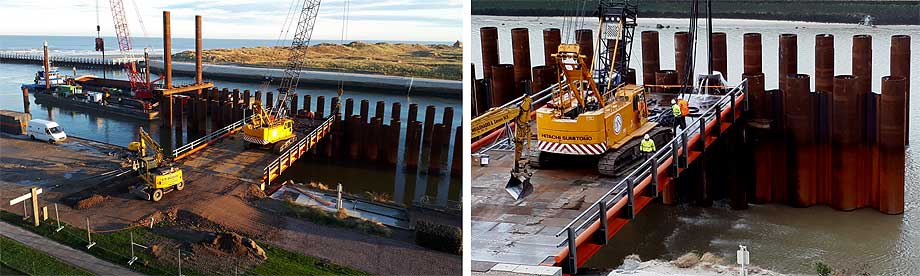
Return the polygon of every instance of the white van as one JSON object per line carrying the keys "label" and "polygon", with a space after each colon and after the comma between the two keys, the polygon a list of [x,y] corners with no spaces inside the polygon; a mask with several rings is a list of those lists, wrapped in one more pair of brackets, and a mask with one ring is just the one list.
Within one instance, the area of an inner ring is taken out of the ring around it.
{"label": "white van", "polygon": [[60,142],[66,140],[66,135],[60,126],[55,122],[39,119],[33,119],[29,121],[28,128],[28,134],[31,139],[36,140],[48,141],[50,143]]}

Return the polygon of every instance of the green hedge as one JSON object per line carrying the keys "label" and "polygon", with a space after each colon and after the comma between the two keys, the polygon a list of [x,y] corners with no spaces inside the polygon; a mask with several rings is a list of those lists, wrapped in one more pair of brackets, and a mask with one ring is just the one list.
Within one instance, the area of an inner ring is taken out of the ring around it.
{"label": "green hedge", "polygon": [[458,255],[462,255],[462,230],[456,227],[420,220],[414,223],[415,235],[415,240],[416,244],[430,249]]}

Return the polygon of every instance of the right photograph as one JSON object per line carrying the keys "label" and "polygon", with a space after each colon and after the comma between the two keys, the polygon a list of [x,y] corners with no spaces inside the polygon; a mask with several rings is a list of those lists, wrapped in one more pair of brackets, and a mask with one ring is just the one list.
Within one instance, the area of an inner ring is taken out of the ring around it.
{"label": "right photograph", "polygon": [[470,77],[471,101],[466,103],[471,113],[471,250],[473,275],[920,275],[920,163],[920,152],[909,148],[920,143],[920,99],[911,100],[910,91],[919,89],[920,43],[912,42],[920,31],[920,1],[851,2],[833,1],[795,1],[603,0],[599,1],[471,0]]}

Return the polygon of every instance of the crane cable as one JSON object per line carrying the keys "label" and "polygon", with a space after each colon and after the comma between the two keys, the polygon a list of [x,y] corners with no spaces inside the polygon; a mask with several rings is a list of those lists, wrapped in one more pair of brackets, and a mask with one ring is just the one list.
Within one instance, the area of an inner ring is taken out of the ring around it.
{"label": "crane cable", "polygon": [[689,31],[688,32],[689,38],[692,42],[690,51],[685,64],[683,64],[685,71],[684,80],[681,84],[681,89],[678,97],[682,98],[688,94],[692,94],[693,74],[696,56],[695,54],[696,50],[697,32],[698,26],[698,0],[693,0],[691,3],[691,11]]}
{"label": "crane cable", "polygon": [[[342,20],[341,35],[340,42],[344,47],[346,43],[345,39],[346,40],[348,28],[348,21],[350,5],[350,0],[344,0]],[[339,81],[339,88],[338,88],[340,92],[344,90],[344,74],[344,70],[340,71],[340,76],[343,76]]]}
{"label": "crane cable", "polygon": [[[295,5],[299,0],[291,0],[289,6],[289,7],[283,22],[282,23],[282,27],[277,38],[274,43],[273,48],[282,46],[282,43],[287,36],[287,34],[289,31],[292,20],[292,16]],[[263,80],[260,86],[260,90],[267,91],[271,83],[272,77],[272,70],[265,70],[262,76]],[[257,99],[260,103],[263,99]]]}

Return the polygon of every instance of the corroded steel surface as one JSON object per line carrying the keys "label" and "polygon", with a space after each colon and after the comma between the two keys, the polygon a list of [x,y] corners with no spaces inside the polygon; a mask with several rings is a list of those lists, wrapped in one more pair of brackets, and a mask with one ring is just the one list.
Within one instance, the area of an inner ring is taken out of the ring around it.
{"label": "corroded steel surface", "polygon": [[721,72],[723,76],[726,80],[730,79],[730,75],[727,70],[728,66],[727,53],[727,48],[726,33],[722,32],[713,32],[712,35],[712,70],[717,72]]}
{"label": "corroded steel surface", "polygon": [[575,31],[575,40],[579,47],[580,54],[586,56],[585,61],[589,66],[594,63],[594,40],[593,31],[590,29],[580,29]]}
{"label": "corroded steel surface", "polygon": [[[910,48],[911,37],[907,35],[894,35],[891,37],[890,56],[890,76],[901,76],[906,78],[906,90],[905,103],[910,104],[910,90],[911,86],[910,81],[911,77],[910,62],[910,57],[911,53]],[[905,144],[908,141],[907,136],[909,132],[909,128],[910,124],[906,124],[909,120],[905,116]]]}
{"label": "corroded steel surface", "polygon": [[675,59],[675,69],[678,75],[678,84],[683,84],[687,82],[688,61],[690,63],[689,57],[691,49],[690,40],[690,36],[688,32],[676,32],[674,35]]}
{"label": "corroded steel surface", "polygon": [[893,77],[887,76],[882,79],[882,92],[880,104],[879,133],[879,162],[880,172],[878,210],[887,214],[898,214],[904,212],[905,151],[905,147],[902,140],[904,136],[904,120],[907,107],[905,92],[907,88],[907,79],[901,76]]}
{"label": "corroded steel surface", "polygon": [[831,206],[839,210],[852,210],[858,207],[857,197],[860,171],[859,166],[862,155],[859,146],[861,138],[858,128],[854,123],[858,121],[859,117],[858,111],[859,109],[856,88],[857,77],[850,75],[839,75],[834,78],[834,91],[832,95],[832,128],[833,174]]}
{"label": "corroded steel surface", "polygon": [[762,41],[760,33],[745,33],[743,37],[743,52],[744,74],[752,74],[763,73],[762,64]]}
{"label": "corroded steel surface", "polygon": [[789,74],[797,74],[797,36],[794,34],[781,34],[779,40],[779,69],[778,74],[779,84],[778,89],[785,90],[785,80]]}
{"label": "corroded steel surface", "polygon": [[795,187],[796,195],[793,202],[798,206],[805,207],[816,204],[816,163],[815,124],[812,99],[810,91],[810,79],[808,75],[802,74],[790,75],[787,81],[787,89],[784,100],[786,124],[785,129],[788,143],[787,148],[791,157],[787,166],[790,177],[790,185]]}
{"label": "corroded steel surface", "polygon": [[644,31],[641,33],[642,53],[642,71],[644,84],[656,84],[656,80],[655,73],[660,70],[659,39],[659,35],[657,31]]}
{"label": "corroded steel surface", "polygon": [[821,34],[816,35],[815,48],[815,90],[825,92],[833,92],[834,63],[834,36],[829,34]]}
{"label": "corroded steel surface", "polygon": [[515,91],[523,91],[524,89],[525,81],[531,81],[531,60],[530,53],[529,32],[527,28],[515,28],[511,30],[512,40],[512,49],[514,68],[514,82]]}
{"label": "corroded steel surface", "polygon": [[558,47],[561,42],[561,34],[560,29],[556,28],[549,28],[543,30],[544,63],[546,65],[552,67],[556,66],[556,61],[551,55],[556,53],[558,51]]}
{"label": "corroded steel surface", "polygon": [[510,64],[500,64],[492,66],[491,93],[491,100],[492,98],[491,106],[499,106],[512,100],[517,97],[516,95],[521,94],[515,90],[514,77],[514,66]]}
{"label": "corroded steel surface", "polygon": [[483,73],[484,78],[488,79],[492,79],[492,66],[499,64],[498,31],[496,27],[484,27],[480,28],[481,46]]}

